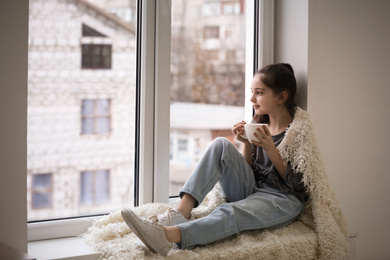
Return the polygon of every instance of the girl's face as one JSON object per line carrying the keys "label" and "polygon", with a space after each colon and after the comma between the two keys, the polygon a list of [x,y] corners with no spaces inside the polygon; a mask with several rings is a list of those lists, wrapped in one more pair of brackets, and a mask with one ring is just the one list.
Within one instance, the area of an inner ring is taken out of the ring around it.
{"label": "girl's face", "polygon": [[252,102],[254,110],[257,115],[264,114],[269,114],[273,112],[276,108],[280,108],[280,99],[279,95],[275,94],[272,89],[266,86],[261,80],[261,74],[257,74],[252,80],[251,87],[252,97],[251,95],[250,101]]}

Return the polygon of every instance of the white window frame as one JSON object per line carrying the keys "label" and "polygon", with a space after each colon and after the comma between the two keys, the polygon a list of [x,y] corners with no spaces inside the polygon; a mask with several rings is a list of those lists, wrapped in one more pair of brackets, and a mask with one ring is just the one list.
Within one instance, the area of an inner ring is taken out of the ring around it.
{"label": "white window frame", "polygon": [[[143,1],[142,16],[142,30],[141,55],[142,59],[141,78],[140,126],[139,175],[139,205],[154,202],[167,202],[169,198],[169,161],[170,129],[170,78],[171,0],[154,0],[152,1]],[[246,96],[250,95],[250,83],[253,77],[254,70],[267,64],[273,63],[273,20],[274,0],[246,0],[246,25],[247,29],[246,48],[246,91]],[[81,218],[33,223],[28,223],[28,241],[74,236],[84,233],[98,217]],[[255,12],[248,11],[253,10],[255,5],[259,5],[259,28],[254,25]],[[246,101],[245,112],[248,120],[252,112],[252,105]],[[260,48],[256,55],[254,44],[259,44]],[[255,38],[256,34],[260,35],[258,42]]]}

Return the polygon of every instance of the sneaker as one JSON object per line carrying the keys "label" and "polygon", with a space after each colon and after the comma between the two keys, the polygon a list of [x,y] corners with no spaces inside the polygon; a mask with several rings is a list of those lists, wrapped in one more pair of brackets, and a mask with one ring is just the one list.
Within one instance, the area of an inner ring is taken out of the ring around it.
{"label": "sneaker", "polygon": [[163,226],[175,226],[179,224],[191,221],[193,219],[192,215],[190,219],[186,219],[177,209],[170,208],[164,213],[159,215],[155,215],[147,218],[148,221],[159,224]]}
{"label": "sneaker", "polygon": [[166,238],[163,226],[159,224],[148,221],[139,217],[130,209],[125,209],[121,211],[122,217],[126,223],[134,233],[150,250],[163,256],[167,256],[168,252],[173,248],[174,243],[169,242]]}

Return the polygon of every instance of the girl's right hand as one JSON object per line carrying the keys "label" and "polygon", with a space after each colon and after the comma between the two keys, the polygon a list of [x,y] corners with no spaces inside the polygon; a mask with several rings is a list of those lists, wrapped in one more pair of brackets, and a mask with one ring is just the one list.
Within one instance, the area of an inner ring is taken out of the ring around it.
{"label": "girl's right hand", "polygon": [[244,121],[242,121],[235,124],[234,125],[231,131],[235,137],[235,139],[241,142],[245,143],[249,143],[249,141],[241,136],[245,133],[244,126],[247,123]]}

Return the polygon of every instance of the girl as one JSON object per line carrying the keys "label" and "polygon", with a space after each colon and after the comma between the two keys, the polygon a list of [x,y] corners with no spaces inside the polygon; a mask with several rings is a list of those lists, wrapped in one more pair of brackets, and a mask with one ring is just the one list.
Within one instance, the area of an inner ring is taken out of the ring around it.
{"label": "girl", "polygon": [[[218,138],[213,141],[196,168],[182,189],[180,195],[181,199],[176,209],[170,209],[164,214],[147,219],[139,218],[131,209],[123,209],[122,217],[135,234],[154,252],[166,256],[175,243],[182,249],[191,249],[198,245],[204,245],[246,230],[252,230],[283,227],[293,222],[302,211],[307,197],[302,179],[302,174],[291,167],[289,162],[284,161],[276,147],[282,142],[289,127],[297,113],[307,113],[295,106],[294,99],[296,92],[296,81],[292,67],[288,64],[273,64],[265,67],[255,74],[251,84],[252,95],[250,100],[253,104],[255,115],[252,123],[267,123],[268,127],[264,125],[258,128],[254,135],[261,141],[248,140],[243,138],[245,121],[239,122],[232,127],[232,131],[238,141],[242,142],[244,147],[242,155],[229,140],[222,138]],[[205,197],[213,188],[218,181],[226,198],[227,202],[219,206],[208,216],[194,220],[191,219],[191,211],[201,203]]]}

